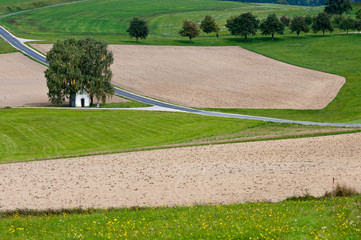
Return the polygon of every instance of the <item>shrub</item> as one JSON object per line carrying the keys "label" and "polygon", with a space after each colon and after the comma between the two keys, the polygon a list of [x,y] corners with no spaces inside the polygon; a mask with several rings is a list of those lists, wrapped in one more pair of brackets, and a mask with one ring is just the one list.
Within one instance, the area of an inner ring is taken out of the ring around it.
{"label": "shrub", "polygon": [[337,184],[335,188],[330,192],[326,192],[325,195],[325,197],[350,197],[360,195],[360,194],[355,188],[349,187],[345,184]]}

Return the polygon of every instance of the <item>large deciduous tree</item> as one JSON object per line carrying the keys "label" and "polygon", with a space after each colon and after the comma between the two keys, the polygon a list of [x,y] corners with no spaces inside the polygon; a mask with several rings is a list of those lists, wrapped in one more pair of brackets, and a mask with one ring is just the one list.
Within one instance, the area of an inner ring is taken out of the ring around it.
{"label": "large deciduous tree", "polygon": [[72,38],[62,41],[57,41],[52,48],[47,54],[46,58],[49,63],[49,66],[45,73],[48,89],[48,96],[50,101],[54,104],[61,104],[72,95],[77,93],[80,89],[84,88],[88,91],[91,98],[95,97],[104,102],[106,101],[106,97],[114,95],[114,90],[111,85],[111,81],[112,73],[109,66],[113,63],[113,56],[111,52],[107,50],[107,43],[90,38],[78,40]]}
{"label": "large deciduous tree", "polygon": [[327,0],[325,3],[325,12],[331,15],[340,15],[344,13],[344,12],[349,13],[352,9],[352,4],[350,0]]}
{"label": "large deciduous tree", "polygon": [[309,31],[309,27],[306,22],[306,19],[304,17],[300,16],[295,16],[291,21],[290,28],[292,32],[296,32],[298,39],[301,32],[307,33]]}
{"label": "large deciduous tree", "polygon": [[200,32],[198,25],[196,23],[189,21],[185,21],[184,20],[183,25],[182,29],[179,32],[180,35],[184,37],[188,37],[190,41],[191,43],[192,41],[192,39],[198,36],[199,36]]}
{"label": "large deciduous tree", "polygon": [[244,13],[240,15],[235,17],[231,17],[231,18],[227,20],[226,26],[231,33],[233,35],[237,36],[239,35],[244,36],[246,42],[247,40],[248,35],[256,35],[257,29],[259,24],[259,20],[249,12],[248,13]]}
{"label": "large deciduous tree", "polygon": [[275,33],[280,34],[282,35],[284,31],[284,26],[277,17],[274,13],[273,14],[269,14],[265,20],[264,19],[260,25],[260,28],[262,32],[262,35],[270,35],[272,36],[272,40],[274,40],[274,35]]}
{"label": "large deciduous tree", "polygon": [[84,77],[84,84],[85,88],[89,93],[91,100],[91,104],[93,104],[93,98],[96,97],[98,101],[97,104],[99,107],[99,101],[105,102],[107,97],[107,96],[111,96],[114,94],[114,90],[111,84],[112,72],[110,69],[110,65],[112,64],[114,60],[112,51],[111,53],[107,48],[109,46],[103,41],[99,41],[92,38],[88,38],[79,40],[80,47],[85,50],[85,54],[83,56],[82,69],[82,73]]}
{"label": "large deciduous tree", "polygon": [[356,19],[361,19],[361,9],[360,9],[354,14],[356,15]]}
{"label": "large deciduous tree", "polygon": [[304,16],[306,17],[304,18],[307,25],[310,26],[311,26],[313,22],[313,18],[309,15],[306,15],[308,16]]}
{"label": "large deciduous tree", "polygon": [[215,21],[212,17],[207,15],[202,21],[200,25],[200,29],[208,35],[209,33],[214,32],[218,32],[220,29],[216,22]]}
{"label": "large deciduous tree", "polygon": [[327,31],[332,32],[334,31],[333,27],[331,23],[331,19],[329,15],[325,12],[321,12],[314,18],[314,22],[313,23],[312,28],[314,32],[322,31],[323,32],[323,36],[325,36],[325,32]]}
{"label": "large deciduous tree", "polygon": [[285,26],[289,27],[289,26],[291,19],[287,17],[284,15],[280,18],[280,20]]}
{"label": "large deciduous tree", "polygon": [[146,39],[149,33],[149,28],[147,22],[143,20],[141,20],[137,18],[133,18],[130,23],[129,26],[130,27],[126,30],[131,38],[135,37],[136,39],[137,44],[139,38],[143,39]]}
{"label": "large deciduous tree", "polygon": [[355,20],[351,17],[346,17],[348,18],[344,18],[340,23],[339,28],[342,30],[346,30],[348,35],[348,33],[350,29],[354,29],[355,27]]}
{"label": "large deciduous tree", "polygon": [[359,31],[357,32],[360,33],[361,29],[361,20],[357,20],[356,22],[355,20],[355,30]]}

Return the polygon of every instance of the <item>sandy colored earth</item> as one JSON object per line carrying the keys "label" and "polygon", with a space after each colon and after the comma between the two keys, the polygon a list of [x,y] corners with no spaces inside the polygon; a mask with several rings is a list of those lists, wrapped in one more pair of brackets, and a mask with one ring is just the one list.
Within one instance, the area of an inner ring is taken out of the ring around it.
{"label": "sandy colored earth", "polygon": [[[109,49],[113,51],[115,59],[112,69],[114,76],[112,81],[116,85],[136,93],[189,107],[240,108],[258,108],[321,109],[334,99],[345,82],[345,78],[338,76],[298,67],[274,60],[238,47],[193,47],[171,46],[144,46],[110,45]],[[33,44],[33,46],[43,52],[48,51],[52,45],[45,45]]]}
{"label": "sandy colored earth", "polygon": [[0,106],[5,106],[4,98],[6,95],[7,106],[40,106],[49,105],[48,101],[46,81],[45,82],[44,73],[46,67],[32,60],[20,53],[13,53],[9,54],[0,54],[0,70],[1,74],[0,79]]}
{"label": "sandy colored earth", "polygon": [[139,206],[188,205],[199,203],[229,203],[262,200],[278,201],[290,196],[301,195],[307,191],[313,195],[321,195],[327,190],[331,190],[333,178],[338,182],[344,183],[361,191],[361,150],[360,145],[361,133],[332,136],[284,140],[217,145],[148,151],[78,158],[0,165],[0,210],[21,209],[25,208],[34,209],[89,207],[101,208]]}
{"label": "sandy colored earth", "polygon": [[[48,90],[44,73],[46,67],[32,60],[20,53],[12,53],[10,54],[0,54],[0,106],[53,106],[48,100],[47,94]],[[128,100],[114,96],[109,102],[124,102]]]}

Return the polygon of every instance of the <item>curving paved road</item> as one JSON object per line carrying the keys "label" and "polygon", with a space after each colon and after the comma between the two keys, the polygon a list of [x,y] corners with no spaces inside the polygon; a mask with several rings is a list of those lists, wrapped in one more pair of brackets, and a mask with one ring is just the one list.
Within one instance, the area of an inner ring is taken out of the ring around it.
{"label": "curving paved road", "polygon": [[[135,94],[115,87],[115,92],[116,94],[133,100],[152,105],[172,110],[175,110],[190,113],[209,116],[224,117],[229,118],[242,119],[264,121],[280,123],[287,123],[307,125],[327,126],[350,127],[361,127],[361,124],[354,124],[332,123],[311,122],[303,121],[297,121],[263,117],[234,114],[215,112],[206,111],[184,107],[156,100]],[[34,50],[25,45],[22,40],[16,37],[0,26],[0,35],[3,39],[22,52],[27,55],[43,64],[48,66],[45,56]]]}

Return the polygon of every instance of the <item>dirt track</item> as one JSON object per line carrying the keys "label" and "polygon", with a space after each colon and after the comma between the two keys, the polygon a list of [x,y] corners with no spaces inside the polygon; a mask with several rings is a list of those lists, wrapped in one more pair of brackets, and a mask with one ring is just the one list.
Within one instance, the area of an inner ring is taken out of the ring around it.
{"label": "dirt track", "polygon": [[342,182],[361,190],[361,150],[360,145],[361,133],[343,135],[286,140],[218,145],[149,151],[37,162],[0,165],[0,210],[6,210],[20,208],[43,209],[50,208],[95,207],[100,208],[133,206],[190,205],[197,203],[230,203],[242,201],[265,200],[277,201],[293,195],[299,195],[305,192],[306,187],[311,195],[319,195],[332,188],[332,178],[336,178],[336,182]]}
{"label": "dirt track", "polygon": [[[298,67],[280,62],[246,50],[238,47],[188,47],[166,46],[140,46],[110,45],[110,49],[113,51],[115,59],[112,69],[114,74],[113,83],[130,91],[185,106],[196,107],[237,108],[278,108],[301,109],[321,109],[334,99],[345,82],[343,77],[333,75]],[[33,46],[43,52],[48,51],[52,45],[45,45],[33,44]]]}

